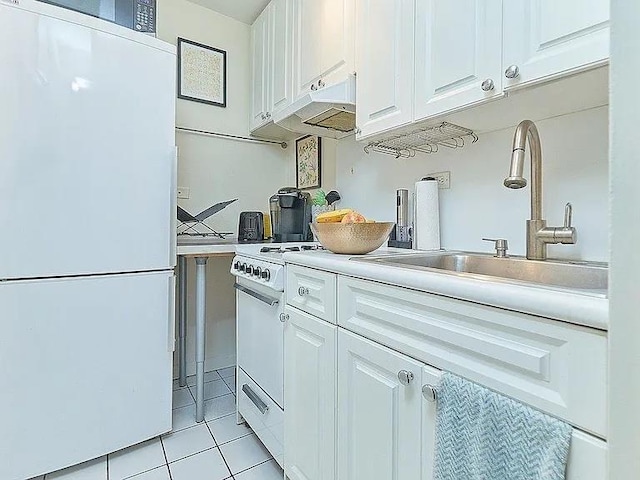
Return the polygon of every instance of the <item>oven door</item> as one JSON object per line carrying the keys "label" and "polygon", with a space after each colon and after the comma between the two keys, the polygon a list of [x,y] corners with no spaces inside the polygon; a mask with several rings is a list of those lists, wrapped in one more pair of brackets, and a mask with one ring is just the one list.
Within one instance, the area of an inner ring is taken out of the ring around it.
{"label": "oven door", "polygon": [[280,407],[284,409],[283,374],[283,359],[284,325],[280,317],[284,309],[284,297],[283,292],[278,292],[266,287],[245,280],[237,277],[236,281],[237,355],[238,366],[244,370]]}

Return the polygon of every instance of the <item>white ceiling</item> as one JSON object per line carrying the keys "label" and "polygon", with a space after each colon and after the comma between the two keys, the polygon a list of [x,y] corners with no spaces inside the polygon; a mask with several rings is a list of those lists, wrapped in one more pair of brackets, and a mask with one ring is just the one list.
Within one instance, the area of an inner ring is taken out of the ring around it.
{"label": "white ceiling", "polygon": [[271,0],[190,0],[193,2],[207,8],[240,21],[247,24],[252,24],[268,3]]}

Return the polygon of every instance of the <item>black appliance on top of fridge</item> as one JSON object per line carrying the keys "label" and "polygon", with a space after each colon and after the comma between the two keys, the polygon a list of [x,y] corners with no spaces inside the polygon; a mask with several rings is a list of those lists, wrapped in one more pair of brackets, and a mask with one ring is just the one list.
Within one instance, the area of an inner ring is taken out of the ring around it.
{"label": "black appliance on top of fridge", "polygon": [[290,242],[304,242],[313,240],[313,235],[310,228],[311,216],[311,197],[309,193],[303,192],[296,188],[290,187],[283,187],[274,195],[269,200],[273,237],[273,241],[277,243]]}

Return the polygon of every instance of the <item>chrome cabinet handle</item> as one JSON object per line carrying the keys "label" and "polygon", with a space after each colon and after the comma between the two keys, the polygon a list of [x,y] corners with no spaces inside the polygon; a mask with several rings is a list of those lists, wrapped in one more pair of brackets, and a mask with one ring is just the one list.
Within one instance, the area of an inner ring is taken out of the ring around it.
{"label": "chrome cabinet handle", "polygon": [[434,403],[437,401],[437,391],[435,387],[432,385],[428,384],[423,386],[422,391],[423,397],[428,401]]}
{"label": "chrome cabinet handle", "polygon": [[310,89],[314,91],[318,89],[317,88],[316,84],[312,84],[310,87]]}
{"label": "chrome cabinet handle", "polygon": [[505,77],[511,79],[517,78],[519,75],[519,67],[516,65],[510,65],[505,71]]}
{"label": "chrome cabinet handle", "polygon": [[360,128],[356,126],[355,130],[355,134],[358,135],[362,134],[361,133],[361,129]]}
{"label": "chrome cabinet handle", "polygon": [[318,88],[323,88],[325,85],[325,83],[321,78],[318,82]]}
{"label": "chrome cabinet handle", "polygon": [[397,375],[399,380],[402,385],[408,386],[414,378],[414,374],[410,371],[404,370],[400,370]]}
{"label": "chrome cabinet handle", "polygon": [[482,82],[481,87],[483,91],[487,92],[493,90],[495,87],[494,81],[491,79],[486,79],[486,80]]}
{"label": "chrome cabinet handle", "polygon": [[247,384],[243,384],[242,390],[263,415],[270,409],[267,404],[263,402],[251,388]]}
{"label": "chrome cabinet handle", "polygon": [[284,313],[280,313],[279,318],[282,323],[283,323],[289,320],[290,317],[289,314]]}
{"label": "chrome cabinet handle", "polygon": [[310,294],[310,290],[308,288],[304,287],[300,286],[302,287],[299,287],[298,292],[299,296],[303,296],[308,295]]}

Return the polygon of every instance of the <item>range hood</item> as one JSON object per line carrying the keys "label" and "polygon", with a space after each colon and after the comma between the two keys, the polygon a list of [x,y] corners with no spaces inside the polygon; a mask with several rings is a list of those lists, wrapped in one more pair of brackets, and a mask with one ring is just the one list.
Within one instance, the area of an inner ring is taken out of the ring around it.
{"label": "range hood", "polygon": [[290,131],[302,134],[309,134],[340,139],[352,134],[355,128],[355,95],[356,84],[354,75],[349,75],[347,80],[334,85],[310,92],[276,114],[273,119],[278,126]]}

